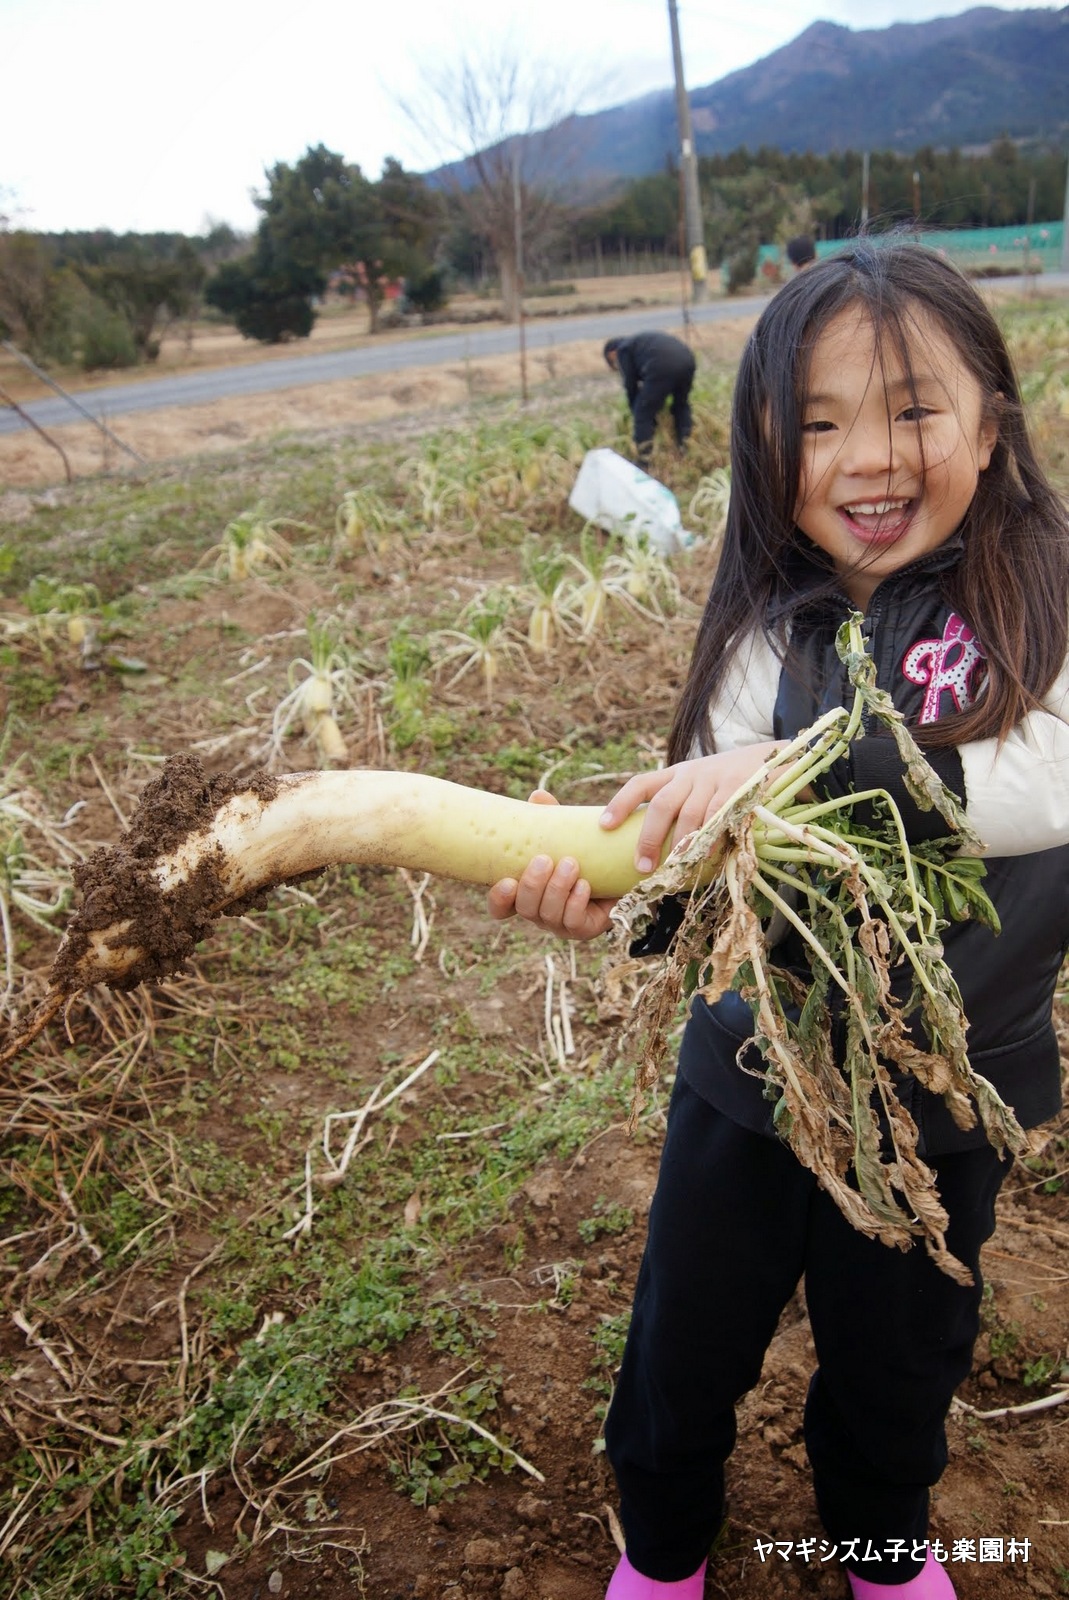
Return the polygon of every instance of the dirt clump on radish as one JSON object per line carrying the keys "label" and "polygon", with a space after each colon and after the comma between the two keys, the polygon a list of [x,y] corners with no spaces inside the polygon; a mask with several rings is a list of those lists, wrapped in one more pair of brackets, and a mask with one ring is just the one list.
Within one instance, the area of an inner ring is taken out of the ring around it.
{"label": "dirt clump on radish", "polygon": [[207,855],[186,879],[164,890],[157,874],[158,861],[185,841],[209,829],[221,806],[235,794],[249,792],[266,802],[277,791],[277,782],[265,772],[236,778],[225,773],[208,779],[197,756],[180,754],[168,759],[159,775],[144,790],[126,836],[115,846],[99,849],[73,870],[81,904],[71,922],[49,977],[52,988],[69,994],[84,986],[84,968],[92,934],[121,927],[123,948],[136,953],[122,973],[108,978],[110,986],[125,990],[178,973],[220,914],[240,914],[263,897],[263,892],[235,903],[222,884],[217,867],[222,854],[218,848]]}

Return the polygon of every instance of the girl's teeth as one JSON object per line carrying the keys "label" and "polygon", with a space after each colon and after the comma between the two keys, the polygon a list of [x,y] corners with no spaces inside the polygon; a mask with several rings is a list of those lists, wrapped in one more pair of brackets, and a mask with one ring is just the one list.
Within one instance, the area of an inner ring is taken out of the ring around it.
{"label": "girl's teeth", "polygon": [[890,512],[903,509],[907,502],[892,502],[885,501],[877,503],[861,503],[846,507],[849,514],[873,515],[884,515]]}

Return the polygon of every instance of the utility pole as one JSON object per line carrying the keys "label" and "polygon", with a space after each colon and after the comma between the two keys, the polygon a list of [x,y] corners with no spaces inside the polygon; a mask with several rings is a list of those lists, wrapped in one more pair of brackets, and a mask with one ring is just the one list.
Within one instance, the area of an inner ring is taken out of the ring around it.
{"label": "utility pole", "polygon": [[1069,164],[1067,166],[1066,189],[1063,210],[1063,219],[1062,242],[1060,262],[1060,268],[1062,272],[1069,272]]}
{"label": "utility pole", "polygon": [[1035,279],[1032,270],[1031,251],[1032,231],[1034,223],[1036,188],[1036,179],[1033,175],[1029,182],[1024,250],[1024,272],[1027,283],[1028,294],[1033,297],[1035,293]]}
{"label": "utility pole", "polygon": [[515,273],[521,384],[521,403],[526,406],[528,399],[526,344],[523,297],[524,288],[523,253],[522,190],[520,172],[520,143],[518,139],[514,143],[512,153],[512,173]]}
{"label": "utility pole", "polygon": [[870,176],[870,151],[864,150],[862,157],[861,203],[861,234],[867,233],[869,220]]}
{"label": "utility pole", "polygon": [[692,302],[697,303],[706,299],[708,273],[701,211],[697,163],[689,103],[685,86],[676,0],[667,0],[671,32],[684,204],[686,245],[690,268]]}

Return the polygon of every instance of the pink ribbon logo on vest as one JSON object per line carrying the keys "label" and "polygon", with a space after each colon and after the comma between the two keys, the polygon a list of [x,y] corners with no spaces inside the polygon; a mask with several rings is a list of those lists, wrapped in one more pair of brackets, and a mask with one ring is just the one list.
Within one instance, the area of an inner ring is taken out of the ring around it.
{"label": "pink ribbon logo on vest", "polygon": [[972,679],[985,657],[972,630],[958,614],[950,613],[941,639],[921,640],[907,651],[903,660],[903,673],[913,683],[927,687],[918,723],[925,724],[938,720],[942,693],[949,692],[957,711],[965,709],[973,699]]}

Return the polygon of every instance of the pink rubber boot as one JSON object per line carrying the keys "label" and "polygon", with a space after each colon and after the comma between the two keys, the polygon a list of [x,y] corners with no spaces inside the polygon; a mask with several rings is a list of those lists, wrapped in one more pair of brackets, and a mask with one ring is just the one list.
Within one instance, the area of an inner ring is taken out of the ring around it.
{"label": "pink rubber boot", "polygon": [[859,1577],[852,1573],[848,1574],[853,1600],[955,1600],[955,1590],[947,1573],[929,1548],[925,1568],[912,1579],[900,1584],[884,1585],[876,1584]]}
{"label": "pink rubber boot", "polygon": [[682,1580],[665,1582],[646,1577],[636,1571],[624,1554],[620,1559],[610,1581],[605,1600],[702,1600],[707,1562],[703,1562],[696,1574]]}

